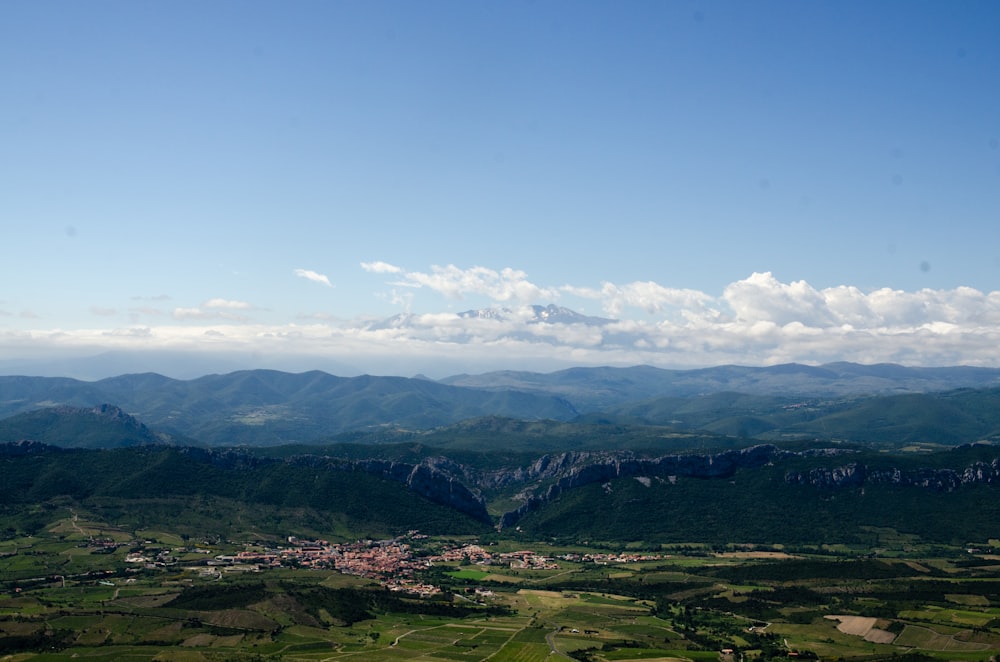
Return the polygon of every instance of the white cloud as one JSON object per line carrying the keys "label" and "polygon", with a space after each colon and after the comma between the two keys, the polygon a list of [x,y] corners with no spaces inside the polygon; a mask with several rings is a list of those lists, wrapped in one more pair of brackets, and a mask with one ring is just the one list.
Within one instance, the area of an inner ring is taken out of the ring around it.
{"label": "white cloud", "polygon": [[114,329],[103,332],[104,336],[133,339],[148,339],[154,336],[153,330],[147,327],[131,327],[123,329]]}
{"label": "white cloud", "polygon": [[[496,302],[527,303],[558,298],[559,292],[557,288],[542,288],[527,280],[525,272],[510,268],[505,268],[499,271],[479,266],[463,269],[453,265],[442,266],[433,265],[430,272],[408,272],[401,270],[385,270],[384,263],[369,263],[367,270],[382,273],[402,274],[402,279],[393,281],[392,285],[414,288],[425,288],[451,299],[460,300],[467,296],[477,295],[486,297]],[[370,265],[384,265],[380,270],[372,269]]]}
{"label": "white cloud", "polygon": [[[443,342],[489,346],[501,342],[534,343],[632,357],[629,362],[680,365],[710,365],[724,362],[757,364],[793,361],[814,363],[839,360],[886,361],[940,365],[944,363],[1000,364],[984,339],[1000,338],[1000,292],[985,294],[971,288],[910,292],[882,289],[866,292],[848,285],[819,290],[804,281],[781,282],[770,272],[756,273],[728,285],[719,297],[698,290],[671,288],[649,280],[620,284],[605,282],[598,288],[568,285],[557,288],[534,284],[522,270],[435,266],[428,272],[409,272],[378,262],[362,265],[367,271],[398,275],[391,285],[436,293],[454,301],[476,294],[513,309],[504,320],[412,315],[390,330],[379,329],[380,338],[390,335],[399,343]],[[523,304],[554,299],[559,295],[599,301],[605,312],[621,321],[601,327],[577,325],[525,325],[517,312]],[[391,299],[411,309],[413,296],[400,296],[394,289]]]}
{"label": "white cloud", "polygon": [[193,307],[176,307],[172,314],[173,318],[177,320],[198,319],[206,319],[212,316],[199,308]]}
{"label": "white cloud", "polygon": [[609,282],[603,283],[600,291],[568,287],[564,289],[586,298],[601,299],[604,310],[610,315],[618,317],[628,308],[638,308],[650,315],[671,311],[681,310],[700,315],[708,314],[711,310],[712,297],[697,290],[669,288],[650,281],[635,282],[619,286]]}
{"label": "white cloud", "polygon": [[770,272],[753,274],[747,279],[733,283],[725,288],[723,297],[736,316],[737,320],[745,321],[766,320],[782,325],[794,322],[799,322],[804,324],[825,326],[833,323],[834,319],[830,312],[823,294],[814,289],[803,280],[787,284],[778,282]]}
{"label": "white cloud", "polygon": [[[457,371],[503,367],[538,370],[560,362],[615,365],[644,363],[666,367],[695,367],[728,363],[762,365],[788,362],[817,363],[846,360],[864,363],[893,362],[914,365],[1000,365],[1000,292],[984,293],[971,288],[907,292],[885,288],[868,291],[849,285],[818,289],[803,281],[781,282],[772,273],[756,273],[727,286],[720,295],[669,287],[650,281],[617,284],[605,281],[599,287],[538,285],[517,269],[458,268],[452,265],[423,272],[394,271],[381,265],[372,271],[393,275],[407,288],[386,295],[409,308],[418,289],[452,299],[475,295],[490,299],[498,310],[505,309],[504,318],[462,317],[452,312],[404,314],[392,325],[369,318],[347,321],[328,315],[296,324],[259,324],[238,316],[254,306],[242,301],[211,299],[196,307],[178,307],[154,324],[154,310],[142,310],[146,324],[126,329],[69,330],[65,329],[0,330],[0,357],[17,357],[29,347],[41,352],[84,348],[176,348],[239,352],[268,357],[297,356],[362,365],[388,365],[397,358],[427,374],[440,374],[449,365]],[[602,324],[531,324],[529,303],[555,296],[598,302],[619,320]]]}
{"label": "white cloud", "polygon": [[362,262],[361,267],[366,271],[373,273],[400,273],[403,271],[400,267],[381,261],[376,261],[374,262]]}
{"label": "white cloud", "polygon": [[411,310],[413,299],[413,294],[410,292],[400,292],[396,290],[391,290],[388,300],[394,305],[401,306],[403,310],[408,312]]}
{"label": "white cloud", "polygon": [[328,287],[333,287],[328,277],[324,275],[311,270],[296,268],[293,273],[298,277],[322,284]]}
{"label": "white cloud", "polygon": [[142,315],[157,316],[162,316],[165,312],[160,309],[148,307],[129,308],[130,316],[135,317]]}
{"label": "white cloud", "polygon": [[178,307],[173,310],[172,317],[177,321],[200,320],[221,319],[239,322],[245,322],[248,318],[230,311],[234,309],[242,309],[243,305],[224,305],[241,302],[226,302],[222,300],[215,299],[207,302],[201,307]]}
{"label": "white cloud", "polygon": [[203,307],[213,309],[247,310],[254,308],[251,304],[241,301],[229,300],[218,298],[214,298],[203,303]]}

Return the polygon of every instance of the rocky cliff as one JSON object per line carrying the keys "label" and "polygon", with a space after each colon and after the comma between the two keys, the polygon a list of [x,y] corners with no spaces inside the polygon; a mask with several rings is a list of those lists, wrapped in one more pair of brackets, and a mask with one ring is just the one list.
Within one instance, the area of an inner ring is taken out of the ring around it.
{"label": "rocky cliff", "polygon": [[790,453],[771,445],[758,445],[742,449],[706,455],[671,455],[648,459],[635,457],[628,453],[616,454],[593,454],[593,458],[579,455],[570,461],[564,456],[554,463],[540,461],[539,474],[557,466],[564,473],[542,493],[527,496],[520,507],[501,516],[497,528],[502,529],[511,527],[527,514],[542,507],[568,490],[594,483],[603,483],[616,478],[686,476],[684,477],[717,478],[731,476],[737,469],[760,467]]}
{"label": "rocky cliff", "polygon": [[964,485],[979,484],[1000,485],[1000,458],[989,462],[976,462],[960,470],[943,468],[936,469],[926,468],[905,470],[896,468],[886,469],[873,469],[861,463],[853,463],[831,468],[815,468],[804,471],[789,472],[785,476],[786,482],[799,485],[809,485],[824,488],[837,488],[860,487],[870,484],[888,484],[915,487],[945,492],[952,491]]}

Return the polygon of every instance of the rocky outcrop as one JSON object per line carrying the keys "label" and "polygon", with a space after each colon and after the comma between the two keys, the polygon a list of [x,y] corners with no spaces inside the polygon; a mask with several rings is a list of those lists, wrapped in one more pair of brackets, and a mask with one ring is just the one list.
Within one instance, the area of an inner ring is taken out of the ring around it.
{"label": "rocky outcrop", "polygon": [[406,485],[409,489],[433,502],[450,507],[485,523],[492,523],[492,519],[487,510],[484,500],[450,472],[461,467],[444,458],[430,458],[418,464],[372,459],[356,461],[345,461],[327,457],[308,455],[301,455],[288,459],[290,463],[341,471],[359,471],[375,475]]}
{"label": "rocky outcrop", "polygon": [[92,415],[115,421],[132,428],[146,430],[146,426],[133,416],[127,413],[118,406],[110,404],[101,404],[86,410],[69,407],[57,407],[55,411],[63,411],[68,413],[77,412],[88,412]]}
{"label": "rocky outcrop", "polygon": [[492,519],[487,511],[484,501],[461,482],[426,464],[415,465],[407,478],[406,483],[410,489],[434,502],[449,506],[478,520],[487,523],[492,523]]}
{"label": "rocky outcrop", "polygon": [[590,463],[599,461],[608,457],[609,453],[583,452],[564,452],[553,455],[544,455],[527,467],[520,467],[483,472],[467,478],[474,480],[483,489],[500,489],[510,486],[551,479],[562,475],[576,467],[585,466]]}
{"label": "rocky outcrop", "polygon": [[37,441],[31,440],[20,440],[4,443],[0,443],[0,457],[9,457],[25,455],[58,452],[62,452],[61,448]]}
{"label": "rocky outcrop", "polygon": [[939,469],[926,468],[906,470],[896,468],[884,469],[873,469],[859,463],[855,463],[833,468],[814,468],[806,471],[790,472],[785,475],[785,481],[790,484],[807,485],[823,488],[844,488],[883,484],[922,488],[936,491],[949,492],[965,485],[977,484],[996,485],[1000,484],[1000,458],[989,462],[976,462],[961,470],[943,468]]}
{"label": "rocky outcrop", "polygon": [[498,529],[511,527],[527,514],[539,509],[568,490],[594,483],[602,483],[619,478],[680,476],[706,478],[730,477],[737,469],[760,467],[790,453],[783,451],[772,445],[758,445],[742,449],[707,455],[672,455],[649,459],[635,457],[630,454],[606,455],[578,465],[571,466],[566,473],[542,493],[529,496],[520,507],[501,516]]}
{"label": "rocky outcrop", "polygon": [[[521,506],[502,515],[497,523],[499,529],[514,527],[524,516],[541,508],[568,491],[595,483],[602,484],[620,478],[688,477],[709,479],[730,477],[740,469],[753,469],[797,458],[829,458],[856,452],[842,449],[814,449],[798,452],[784,451],[772,445],[757,445],[747,448],[711,454],[670,455],[652,458],[639,456],[631,452],[567,452],[543,456],[529,465],[496,470],[480,471],[445,457],[429,457],[416,464],[379,459],[351,461],[318,455],[301,455],[282,460],[259,457],[240,449],[213,450],[189,448],[182,451],[219,466],[234,469],[251,469],[265,463],[285,461],[292,464],[332,471],[360,471],[404,484],[415,493],[486,523],[492,521],[479,490],[507,489],[523,485]],[[923,468],[918,469],[872,468],[861,462],[856,462],[785,472],[785,483],[826,489],[857,488],[877,484],[888,484],[948,492],[970,484],[1000,485],[1000,459],[972,463],[963,469]],[[28,449],[12,449],[7,452],[32,452]]]}
{"label": "rocky outcrop", "polygon": [[169,435],[155,433],[134,416],[127,413],[117,405],[102,404],[84,408],[65,405],[44,408],[18,414],[0,421],[0,439],[7,441],[30,439],[66,448],[112,448],[151,445],[161,445],[171,443]]}

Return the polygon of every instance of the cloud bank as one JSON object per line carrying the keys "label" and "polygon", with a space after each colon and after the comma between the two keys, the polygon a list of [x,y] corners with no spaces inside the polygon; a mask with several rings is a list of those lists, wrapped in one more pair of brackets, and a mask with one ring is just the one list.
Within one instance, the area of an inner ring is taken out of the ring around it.
{"label": "cloud bank", "polygon": [[[837,361],[868,363],[891,362],[907,365],[1000,365],[1000,290],[986,293],[967,287],[909,292],[885,288],[867,291],[848,285],[818,289],[804,281],[782,282],[769,272],[755,273],[724,288],[720,294],[672,288],[654,282],[602,283],[599,287],[538,285],[517,269],[460,268],[450,265],[416,273],[381,261],[360,265],[367,273],[384,276],[392,295],[384,298],[409,305],[413,299],[398,296],[397,289],[426,294],[488,311],[474,316],[453,312],[402,313],[389,319],[324,320],[307,324],[263,324],[253,321],[254,307],[244,302],[210,298],[197,308],[175,308],[170,324],[151,324],[119,329],[0,331],[0,356],[18,356],[47,349],[168,349],[188,351],[243,352],[280,362],[281,357],[315,358],[348,361],[363,371],[393,364],[437,376],[462,364],[470,371],[502,368],[551,369],[573,365],[651,365],[686,368],[725,364],[768,365],[791,362],[816,364]],[[557,316],[540,322],[532,305],[555,301],[569,309],[596,304],[603,312],[602,317]],[[327,284],[321,275],[303,271],[301,277]]]}

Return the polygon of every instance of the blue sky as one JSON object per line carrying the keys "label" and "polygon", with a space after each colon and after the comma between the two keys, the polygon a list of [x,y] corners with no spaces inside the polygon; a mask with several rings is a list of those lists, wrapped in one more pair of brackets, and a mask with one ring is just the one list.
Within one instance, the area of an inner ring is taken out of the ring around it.
{"label": "blue sky", "polygon": [[[255,357],[248,362],[282,366],[281,358],[340,360],[347,370],[390,372],[393,359],[410,367],[524,367],[587,363],[693,365],[839,361],[996,365],[1000,301],[1000,10],[996,2],[184,2],[10,2],[0,7],[0,359],[167,349]],[[595,337],[593,328],[558,328],[527,341],[512,321],[486,329],[466,329],[453,313],[470,309],[551,303],[621,322],[614,332]],[[369,323],[401,313],[412,315],[390,332]]]}

